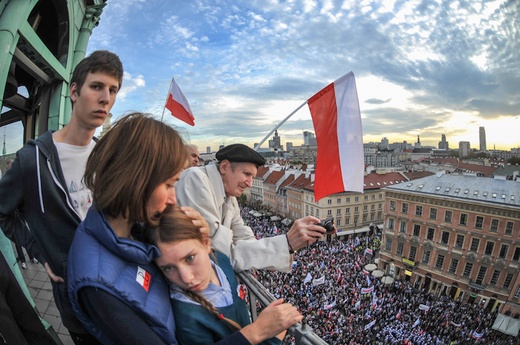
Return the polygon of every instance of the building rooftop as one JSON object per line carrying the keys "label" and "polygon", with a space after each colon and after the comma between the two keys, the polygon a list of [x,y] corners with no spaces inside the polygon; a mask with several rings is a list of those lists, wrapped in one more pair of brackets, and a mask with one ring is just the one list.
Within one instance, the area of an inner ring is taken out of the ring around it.
{"label": "building rooftop", "polygon": [[520,174],[520,166],[518,165],[507,165],[505,166],[499,167],[494,173],[495,176],[501,176],[508,177],[508,179],[512,179],[513,176],[516,176]]}
{"label": "building rooftop", "polygon": [[269,174],[269,176],[264,180],[264,184],[275,184],[284,176],[285,172],[283,171],[274,171]]}
{"label": "building rooftop", "polygon": [[437,195],[437,196],[463,199],[469,201],[492,203],[516,207],[520,207],[520,183],[515,181],[501,180],[483,177],[438,173],[438,174],[387,187],[384,189],[391,190],[406,191],[423,194]]}
{"label": "building rooftop", "polygon": [[406,177],[398,172],[389,172],[391,173],[379,174],[369,174],[364,176],[364,190],[379,189],[383,188],[387,186],[393,185],[405,182],[407,181]]}

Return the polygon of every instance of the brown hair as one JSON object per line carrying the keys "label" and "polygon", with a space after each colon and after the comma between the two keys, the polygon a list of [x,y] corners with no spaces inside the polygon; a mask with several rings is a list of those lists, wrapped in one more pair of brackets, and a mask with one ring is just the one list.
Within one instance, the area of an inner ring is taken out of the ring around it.
{"label": "brown hair", "polygon": [[80,61],[75,68],[70,81],[70,84],[76,83],[77,94],[79,95],[81,89],[88,74],[91,73],[101,72],[118,78],[119,84],[118,90],[121,90],[123,75],[123,67],[122,63],[117,55],[111,52],[104,50],[99,50],[93,52],[87,57]]}
{"label": "brown hair", "polygon": [[[209,240],[208,234],[201,232],[197,226],[193,224],[192,220],[177,206],[169,205],[161,215],[159,226],[146,232],[149,241],[156,246],[160,243],[168,243],[194,239],[199,241],[204,244]],[[205,297],[200,294],[187,290],[182,291],[190,298],[199,304],[211,314],[220,319],[225,321],[234,330],[240,330],[242,327],[236,322],[223,316]]]}
{"label": "brown hair", "polygon": [[146,114],[137,112],[128,114],[114,123],[111,128],[96,144],[87,162],[84,177],[85,185],[92,191],[95,204],[97,208],[112,217],[124,216],[129,222],[144,222],[148,225],[155,226],[158,222],[153,215],[148,215],[146,209],[147,202],[157,187],[180,172],[183,168],[187,158],[184,141],[176,130]]}

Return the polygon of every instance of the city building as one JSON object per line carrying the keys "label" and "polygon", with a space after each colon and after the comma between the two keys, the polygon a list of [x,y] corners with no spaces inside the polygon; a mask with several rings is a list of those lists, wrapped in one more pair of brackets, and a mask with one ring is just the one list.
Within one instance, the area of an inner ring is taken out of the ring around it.
{"label": "city building", "polygon": [[316,135],[312,132],[308,131],[304,131],[303,133],[304,141],[304,146],[314,146],[317,144],[315,136]]}
{"label": "city building", "polygon": [[493,173],[494,178],[501,179],[510,180],[520,182],[520,165],[505,165],[507,166],[502,166],[497,168]]}
{"label": "city building", "polygon": [[377,150],[377,148],[364,145],[364,164],[373,166],[376,168],[399,167],[401,162],[399,159],[402,155],[393,151],[389,150]]}
{"label": "city building", "polygon": [[281,171],[276,171],[272,171],[268,174],[263,182],[263,203],[269,210],[277,211],[278,199],[278,188],[284,180],[283,178],[286,172],[279,170]]}
{"label": "city building", "polygon": [[446,137],[444,133],[443,135],[442,133],[441,140],[438,144],[438,149],[441,150],[449,150],[449,143],[450,142],[446,141]]}
{"label": "city building", "polygon": [[[269,172],[269,167],[265,166],[261,166],[257,169],[257,173],[254,179],[253,177],[252,187],[248,190],[250,191],[249,198],[250,203],[255,204],[253,205],[258,205],[262,204],[264,199],[263,194],[264,196],[263,187],[263,182]],[[246,191],[247,193],[247,188]]]}
{"label": "city building", "polygon": [[480,303],[491,312],[497,308],[500,312],[520,316],[520,183],[508,180],[462,175],[439,173],[431,176],[391,186],[385,187],[385,213],[383,243],[381,248],[379,267],[397,279],[408,280],[436,295],[444,295],[470,303]]}
{"label": "city building", "polygon": [[469,156],[470,148],[470,142],[466,141],[460,141],[459,144],[459,158],[463,158]]}
{"label": "city building", "polygon": [[293,220],[301,218],[304,216],[303,207],[303,201],[304,189],[312,189],[311,185],[313,181],[310,173],[306,173],[299,176],[292,182],[286,187],[287,198],[288,214],[285,216]]}
{"label": "city building", "polygon": [[487,151],[486,142],[486,137],[485,128],[481,126],[480,128],[479,126],[479,142],[480,150],[481,152],[485,152]]}
{"label": "city building", "polygon": [[273,150],[274,151],[281,151],[283,150],[283,146],[281,144],[281,138],[278,134],[277,130],[276,129],[273,137],[268,143],[269,148]]}
{"label": "city building", "polygon": [[422,146],[421,142],[420,141],[420,137],[421,136],[417,135],[417,141],[414,146],[416,148],[421,148]]}
{"label": "city building", "polygon": [[[384,195],[382,188],[407,181],[407,177],[400,173],[395,172],[380,174],[375,173],[364,176],[364,193],[344,192],[330,195],[317,201],[314,198],[314,174],[306,172],[298,172],[292,178],[286,171],[286,176],[276,175],[268,178],[264,187],[264,200],[271,200],[267,202],[270,207],[276,203],[278,205],[277,212],[293,220],[309,215],[322,219],[332,216],[338,231],[335,236],[341,236],[369,231],[370,224],[382,224],[383,220]],[[287,199],[285,201],[275,201],[275,197]],[[279,187],[276,196],[274,191],[278,183]],[[283,204],[286,209],[279,209]]]}
{"label": "city building", "polygon": [[384,137],[383,137],[379,146],[379,149],[384,150],[389,150],[389,142],[388,138]]}

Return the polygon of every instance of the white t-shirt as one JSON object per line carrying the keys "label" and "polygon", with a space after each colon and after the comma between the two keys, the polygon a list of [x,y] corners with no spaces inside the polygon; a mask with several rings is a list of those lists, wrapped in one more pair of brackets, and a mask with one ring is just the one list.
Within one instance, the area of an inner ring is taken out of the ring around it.
{"label": "white t-shirt", "polygon": [[95,141],[91,140],[89,144],[85,146],[77,146],[55,141],[54,142],[58,152],[62,169],[67,185],[67,189],[72,201],[72,205],[82,220],[85,218],[88,210],[92,204],[92,195],[90,190],[83,184],[83,177],[85,170],[87,160],[91,152],[95,145]]}

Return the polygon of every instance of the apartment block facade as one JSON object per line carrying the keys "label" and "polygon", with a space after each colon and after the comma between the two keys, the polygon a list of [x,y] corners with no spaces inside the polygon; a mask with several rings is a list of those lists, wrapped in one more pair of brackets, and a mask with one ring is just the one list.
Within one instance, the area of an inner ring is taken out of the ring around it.
{"label": "apartment block facade", "polygon": [[498,307],[500,312],[520,316],[520,182],[473,176],[438,174],[385,188],[385,213],[383,237],[379,265],[387,274],[399,279],[408,280],[437,295],[445,295],[471,303],[482,303],[490,312]]}
{"label": "apartment block facade", "polygon": [[384,193],[381,188],[395,184],[401,183],[408,180],[405,176],[399,173],[369,174],[364,177],[364,193],[342,192],[325,197],[318,201],[314,199],[313,175],[309,173],[286,177],[282,181],[282,175],[273,173],[264,180],[264,201],[277,212],[293,220],[309,215],[322,219],[333,216],[338,231],[337,235],[340,236],[352,233],[354,229],[368,228],[371,223],[382,224],[384,215]]}

